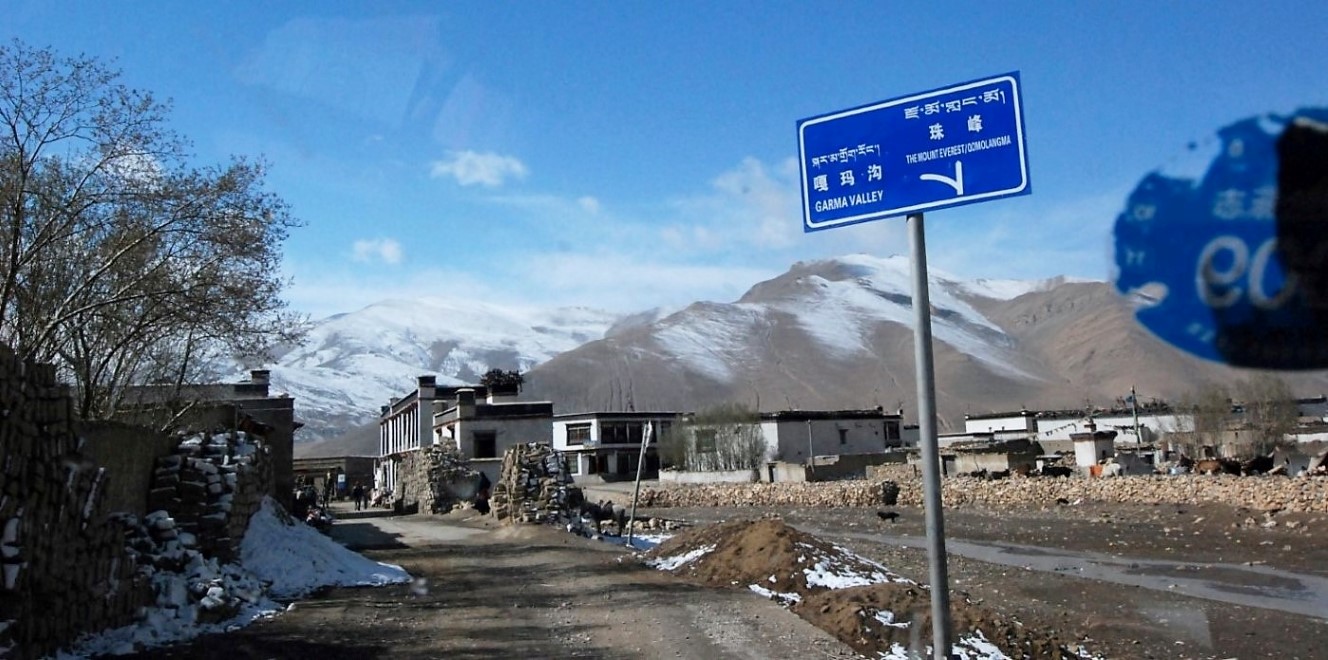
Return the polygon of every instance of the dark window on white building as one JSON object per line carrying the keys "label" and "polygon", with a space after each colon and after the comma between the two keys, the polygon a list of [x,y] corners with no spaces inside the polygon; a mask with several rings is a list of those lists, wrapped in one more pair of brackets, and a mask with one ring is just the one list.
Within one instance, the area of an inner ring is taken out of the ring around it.
{"label": "dark window on white building", "polygon": [[474,451],[474,458],[497,458],[496,439],[496,432],[492,431],[473,431]]}
{"label": "dark window on white building", "polygon": [[592,424],[587,423],[582,424],[569,424],[567,427],[567,441],[568,445],[585,445],[590,441]]}
{"label": "dark window on white building", "polygon": [[601,444],[639,444],[642,438],[643,426],[642,422],[604,422],[601,426]]}

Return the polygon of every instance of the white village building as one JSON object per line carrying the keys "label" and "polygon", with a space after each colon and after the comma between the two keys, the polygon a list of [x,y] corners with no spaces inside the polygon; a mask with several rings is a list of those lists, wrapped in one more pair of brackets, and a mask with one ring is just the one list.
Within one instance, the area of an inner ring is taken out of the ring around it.
{"label": "white village building", "polygon": [[794,410],[760,413],[761,432],[767,448],[766,460],[794,463],[808,463],[813,456],[883,453],[887,449],[903,447],[901,415],[893,413],[888,414],[879,409],[865,410],[828,410],[824,411]]}
{"label": "white village building", "polygon": [[660,466],[658,443],[660,438],[666,436],[685,414],[677,412],[586,412],[558,415],[553,418],[553,447],[566,455],[572,474],[580,481],[604,480],[611,481],[635,478],[640,455],[641,441],[648,425],[653,428],[646,449],[646,461],[641,471],[644,478],[657,478]]}
{"label": "white village building", "polygon": [[398,469],[403,455],[446,442],[471,461],[471,466],[487,475],[491,481],[498,481],[503,453],[513,445],[531,442],[549,444],[552,438],[552,402],[518,402],[515,395],[490,392],[481,386],[437,387],[435,376],[419,376],[415,390],[381,408],[379,422],[379,455],[376,462],[374,486],[381,490],[400,491]]}

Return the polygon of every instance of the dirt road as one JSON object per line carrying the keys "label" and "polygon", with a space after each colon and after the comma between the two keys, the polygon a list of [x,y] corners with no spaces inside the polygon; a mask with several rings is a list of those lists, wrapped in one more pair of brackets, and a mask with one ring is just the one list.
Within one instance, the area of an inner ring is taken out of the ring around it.
{"label": "dirt road", "polygon": [[[334,590],[295,605],[289,613],[225,636],[139,656],[151,658],[510,658],[849,658],[852,651],[782,608],[744,591],[693,587],[627,559],[624,549],[540,526],[505,527],[473,514],[366,518],[347,511],[333,529],[335,535],[380,560],[400,564],[424,580],[409,587]],[[1321,518],[1302,515],[1263,517],[1230,507],[1087,505],[994,511],[969,508],[946,511],[952,590],[1030,627],[1080,641],[1106,658],[1320,659],[1328,645],[1328,612],[1322,608],[1328,577],[1328,533]],[[918,581],[927,579],[921,512],[904,508],[897,523],[882,523],[871,509],[711,509],[643,511],[647,514],[700,522],[778,514],[793,525],[846,546]]]}
{"label": "dirt road", "polygon": [[370,548],[365,553],[378,560],[399,564],[421,579],[416,584],[374,589],[336,589],[299,603],[283,615],[226,635],[200,639],[189,645],[140,654],[139,658],[316,658],[326,660],[361,658],[605,658],[853,658],[851,649],[772,602],[756,598],[748,591],[706,589],[682,584],[670,576],[627,559],[624,547],[578,537],[548,526],[499,527],[486,519],[463,514],[438,517],[365,518],[347,514],[333,529],[333,535]]}

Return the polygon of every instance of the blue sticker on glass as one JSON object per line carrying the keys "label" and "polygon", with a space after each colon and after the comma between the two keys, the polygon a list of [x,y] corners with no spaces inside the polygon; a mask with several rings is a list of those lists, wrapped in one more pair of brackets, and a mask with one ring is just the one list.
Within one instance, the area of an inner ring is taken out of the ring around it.
{"label": "blue sticker on glass", "polygon": [[1116,288],[1138,305],[1137,320],[1159,338],[1194,355],[1243,367],[1289,370],[1328,368],[1328,215],[1328,109],[1305,109],[1288,116],[1263,116],[1240,121],[1218,131],[1217,151],[1200,177],[1157,172],[1147,175],[1131,194],[1115,225]]}

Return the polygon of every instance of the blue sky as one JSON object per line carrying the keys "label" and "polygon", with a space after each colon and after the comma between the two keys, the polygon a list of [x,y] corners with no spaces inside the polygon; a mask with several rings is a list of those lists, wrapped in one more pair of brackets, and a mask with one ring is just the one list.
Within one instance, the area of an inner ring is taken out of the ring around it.
{"label": "blue sky", "polygon": [[1111,224],[1134,183],[1219,127],[1241,117],[1328,103],[1328,2],[905,3],[901,2],[462,2],[79,2],[0,0],[0,37],[116,61],[126,83],[172,101],[171,126],[191,139],[199,162],[222,162],[232,154],[264,157],[271,165],[269,184],[305,223],[284,246],[291,306],[317,317],[391,297],[440,295],[519,303],[579,305],[626,311],[706,300],[732,301],[753,283],[786,270],[793,262],[849,253],[908,254],[902,219],[803,234],[800,216],[795,121],[811,116],[1014,70],[1021,74],[1033,195],[928,213],[928,256],[932,267],[967,277],[1038,278],[1059,275],[1103,279],[1109,276]]}

